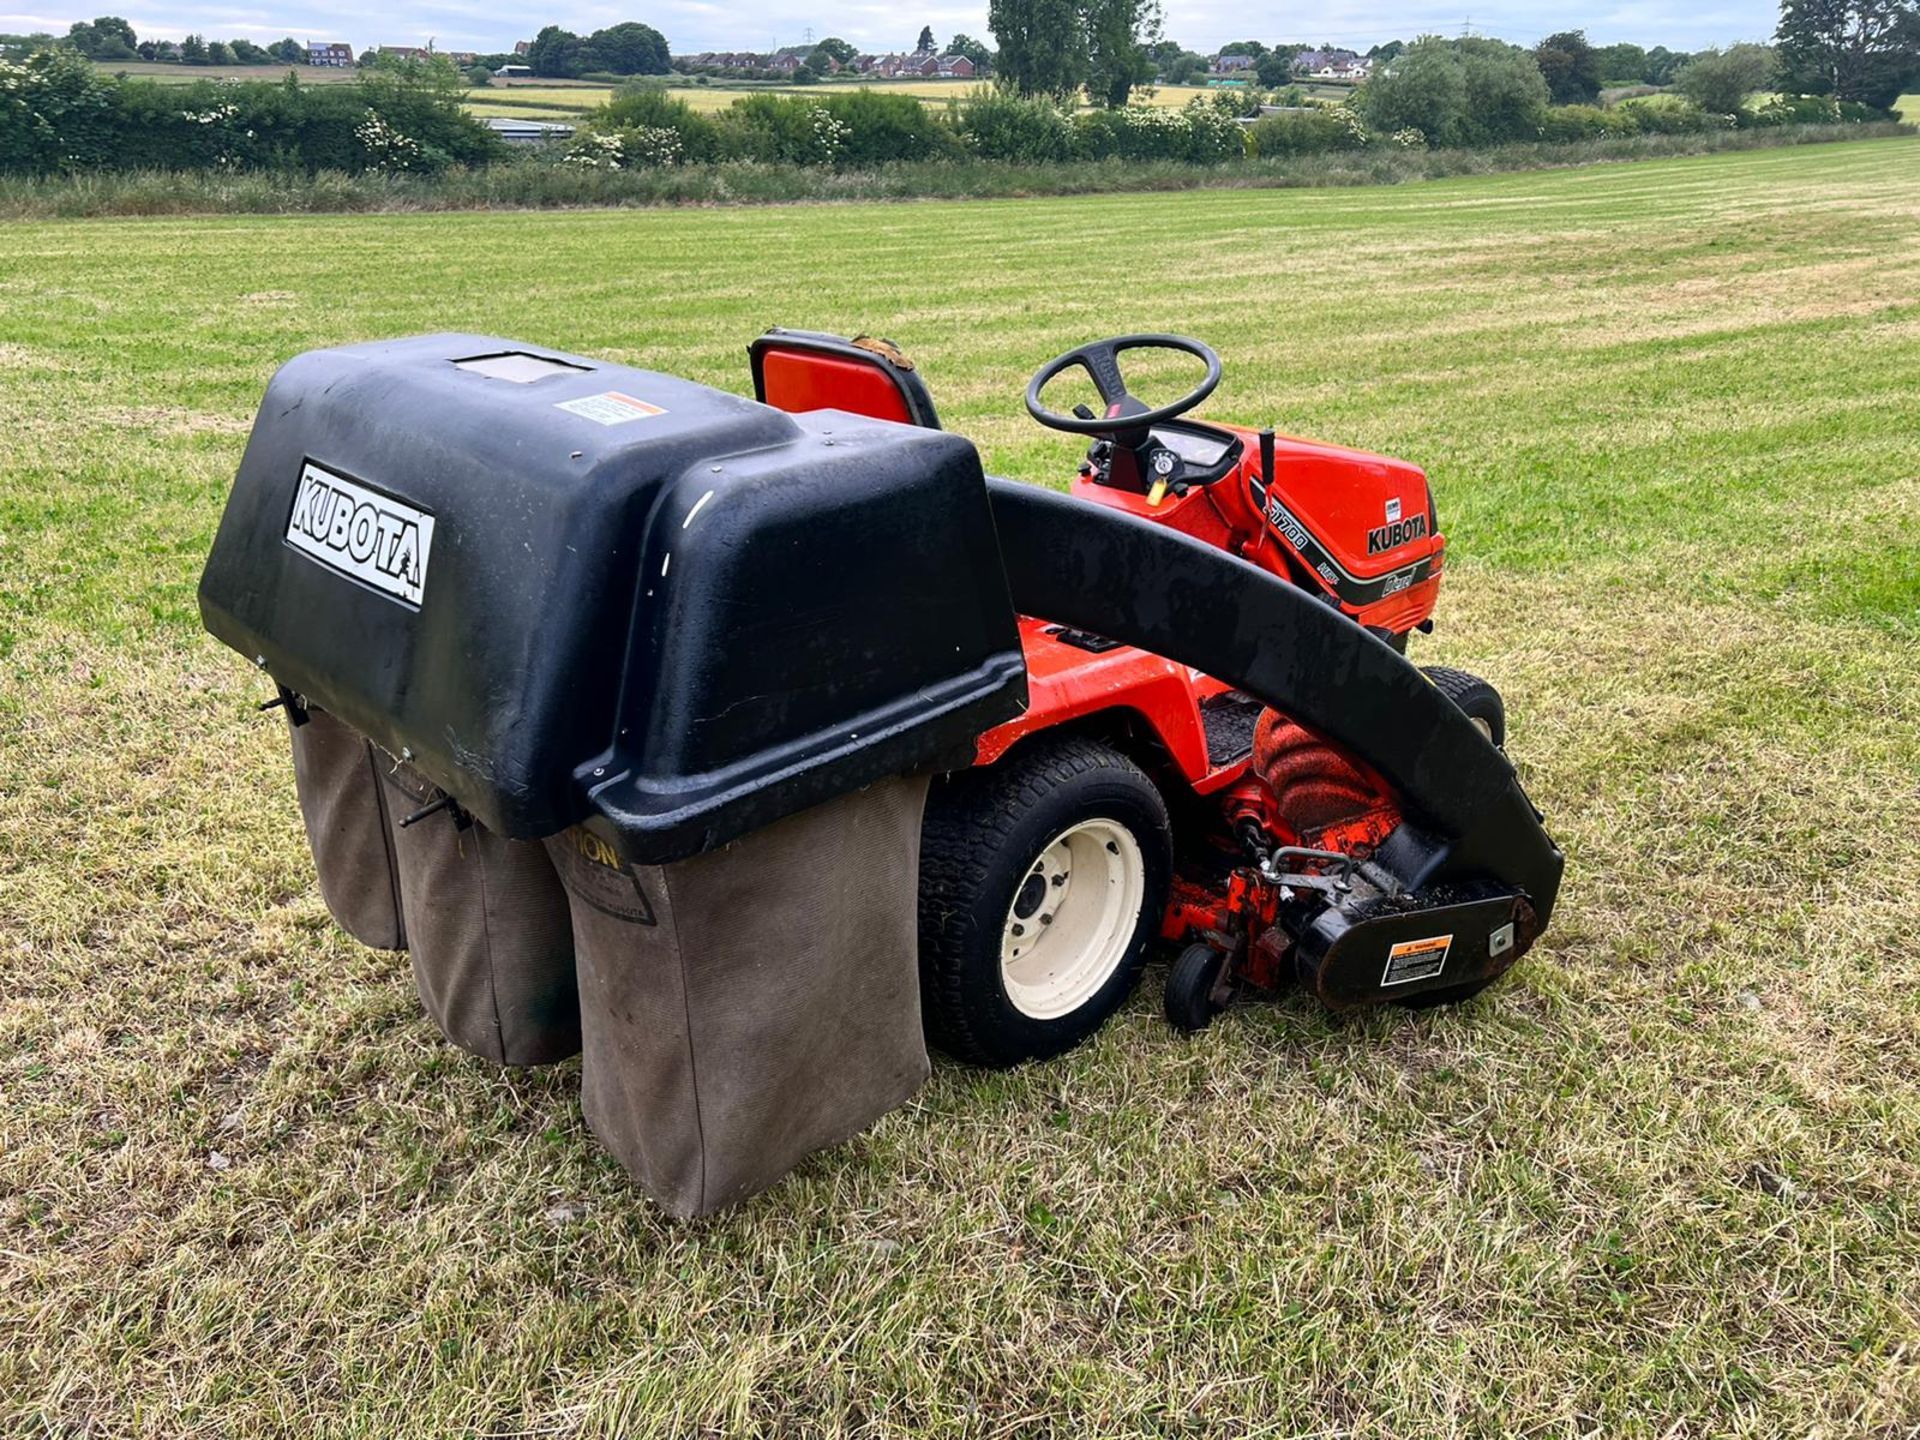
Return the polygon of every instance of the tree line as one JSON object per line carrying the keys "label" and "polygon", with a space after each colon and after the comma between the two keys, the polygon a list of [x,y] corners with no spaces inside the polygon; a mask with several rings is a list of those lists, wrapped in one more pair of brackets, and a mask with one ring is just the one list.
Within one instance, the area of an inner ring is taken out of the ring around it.
{"label": "tree line", "polygon": [[[1742,44],[1690,53],[1626,43],[1594,47],[1581,30],[1560,31],[1527,50],[1485,37],[1388,42],[1365,51],[1375,73],[1366,84],[1401,75],[1410,62],[1442,90],[1459,91],[1457,71],[1496,64],[1522,90],[1534,92],[1533,74],[1545,88],[1546,104],[1595,105],[1604,90],[1639,87],[1676,88],[1715,114],[1736,114],[1747,94],[1769,88],[1885,110],[1909,87],[1920,86],[1920,0],[1784,0],[1773,45]],[[999,84],[1025,97],[1086,95],[1095,105],[1124,106],[1134,88],[1151,83],[1194,83],[1206,79],[1215,62],[1163,36],[1160,0],[989,0],[989,24],[999,48],[995,69]],[[1242,40],[1223,46],[1217,55],[1247,57],[1254,80],[1277,90],[1293,81],[1295,57],[1310,47]]]}

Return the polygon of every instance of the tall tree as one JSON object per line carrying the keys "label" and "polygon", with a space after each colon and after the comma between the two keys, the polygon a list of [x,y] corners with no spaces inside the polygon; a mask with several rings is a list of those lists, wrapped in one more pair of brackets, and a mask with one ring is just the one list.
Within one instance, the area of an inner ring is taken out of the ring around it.
{"label": "tall tree", "polygon": [[76,22],[69,28],[68,42],[81,54],[100,61],[133,59],[138,53],[138,41],[133,27],[123,17],[101,16],[90,22]]}
{"label": "tall tree", "polygon": [[1050,96],[1064,101],[1076,95],[1088,75],[1085,32],[1076,0],[989,0],[988,23],[998,47],[997,78],[1002,86],[1022,96]]}
{"label": "tall tree", "polygon": [[993,67],[994,53],[986,44],[964,33],[956,33],[948,44],[947,53],[969,59],[975,66],[977,74],[984,74]]}
{"label": "tall tree", "polygon": [[585,42],[591,67],[623,75],[664,74],[670,70],[670,59],[666,40],[659,31],[648,25],[628,21],[594,32]]}
{"label": "tall tree", "polygon": [[1646,71],[1643,78],[1645,84],[1660,86],[1673,84],[1681,70],[1691,63],[1693,56],[1686,52],[1669,51],[1665,46],[1655,46],[1647,52]]}
{"label": "tall tree", "polygon": [[1782,79],[1794,90],[1887,109],[1920,74],[1920,5],[1914,0],[1783,0],[1776,38]]}
{"label": "tall tree", "polygon": [[1279,45],[1260,56],[1255,64],[1255,72],[1261,84],[1270,89],[1279,89],[1290,82],[1295,58],[1299,52],[1298,47],[1290,45]]}
{"label": "tall tree", "polygon": [[923,26],[916,47],[915,53],[923,55],[930,55],[935,53],[937,48],[937,42],[930,26]]}
{"label": "tall tree", "polygon": [[1087,71],[1086,88],[1093,102],[1112,108],[1124,108],[1134,86],[1150,83],[1156,70],[1149,51],[1160,37],[1162,20],[1159,0],[1080,0],[1086,36]]}
{"label": "tall tree", "polygon": [[1770,84],[1776,71],[1776,59],[1770,47],[1742,43],[1723,51],[1711,48],[1698,53],[1678,75],[1676,83],[1681,91],[1708,113],[1736,116],[1743,110],[1748,96]]}
{"label": "tall tree", "polygon": [[1628,42],[1598,48],[1595,53],[1601,85],[1647,85],[1648,53],[1643,47]]}
{"label": "tall tree", "polygon": [[1556,104],[1592,104],[1598,99],[1601,81],[1597,53],[1587,40],[1583,30],[1556,33],[1542,40],[1534,49],[1534,57],[1547,83],[1552,102]]}
{"label": "tall tree", "polygon": [[1484,37],[1445,38],[1425,35],[1401,52],[1385,74],[1379,66],[1355,94],[1352,102],[1373,130],[1382,134],[1417,128],[1432,144],[1478,146],[1535,138],[1549,100],[1547,85],[1531,53]]}
{"label": "tall tree", "polygon": [[814,62],[831,59],[833,65],[844,66],[855,60],[859,53],[853,45],[841,38],[830,36],[820,41],[808,58],[817,70],[828,71],[832,66]]}
{"label": "tall tree", "polygon": [[577,35],[556,25],[548,25],[540,30],[529,46],[526,62],[535,76],[558,78],[574,78],[587,68],[585,46]]}

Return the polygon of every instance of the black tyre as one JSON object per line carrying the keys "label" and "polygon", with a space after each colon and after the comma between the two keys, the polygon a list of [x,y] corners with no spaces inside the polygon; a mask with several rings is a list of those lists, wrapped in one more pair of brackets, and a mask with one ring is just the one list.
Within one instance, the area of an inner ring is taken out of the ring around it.
{"label": "black tyre", "polygon": [[935,782],[924,822],[919,898],[922,1005],[928,1041],[959,1059],[998,1068],[1064,1053],[1092,1035],[1129,995],[1164,911],[1171,872],[1171,837],[1165,803],[1151,780],[1122,753],[1090,739],[1042,739],[991,768],[956,773]]}
{"label": "black tyre", "polygon": [[1506,736],[1506,725],[1503,702],[1499,693],[1490,683],[1468,672],[1448,667],[1424,667],[1424,673],[1437,688],[1482,729],[1496,748],[1503,748]]}
{"label": "black tyre", "polygon": [[1212,946],[1195,942],[1183,950],[1170,970],[1164,998],[1165,1013],[1170,1024],[1183,1033],[1197,1033],[1207,1028],[1224,1007],[1214,997],[1226,956]]}

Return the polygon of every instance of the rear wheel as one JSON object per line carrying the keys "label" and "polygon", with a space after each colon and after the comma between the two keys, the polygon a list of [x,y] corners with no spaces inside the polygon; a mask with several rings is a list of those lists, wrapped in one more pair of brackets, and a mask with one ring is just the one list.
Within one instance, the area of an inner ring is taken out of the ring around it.
{"label": "rear wheel", "polygon": [[1505,724],[1504,705],[1498,691],[1488,682],[1468,672],[1448,667],[1433,666],[1424,668],[1424,675],[1474,723],[1496,748],[1504,748]]}
{"label": "rear wheel", "polygon": [[1091,1035],[1128,998],[1164,908],[1171,870],[1171,838],[1164,802],[1152,781],[1123,754],[1095,741],[1066,738],[1041,741],[992,768],[961,772],[935,783],[923,830],[919,908],[923,1014],[929,1041],[958,1058],[999,1068],[1063,1053]]}

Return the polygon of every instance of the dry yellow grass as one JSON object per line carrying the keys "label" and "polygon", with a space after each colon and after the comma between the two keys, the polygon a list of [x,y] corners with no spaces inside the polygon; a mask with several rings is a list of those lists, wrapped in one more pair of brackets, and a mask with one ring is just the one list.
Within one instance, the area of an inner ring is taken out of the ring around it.
{"label": "dry yellow grass", "polygon": [[[1920,1419],[1920,551],[1912,376],[1920,372],[1920,171],[1904,141],[1364,190],[715,211],[427,215],[12,224],[0,260],[0,1433],[102,1436],[691,1435],[1909,1436]],[[745,389],[744,341],[768,323],[888,333],[920,360],[944,413],[1004,474],[1059,481],[1075,449],[1017,414],[1030,368],[1098,332],[1175,328],[1211,339],[1229,367],[1211,412],[1404,453],[1430,465],[1454,559],[1426,659],[1479,669],[1507,692],[1514,754],[1571,860],[1556,927],[1509,981],[1460,1011],[1336,1020],[1298,999],[1240,1007],[1194,1042],[1168,1033],[1150,987],[1096,1043],[1060,1062],[996,1076],[943,1065],[918,1101],[737,1212],[690,1227],[664,1224],[583,1129],[576,1066],[508,1074],[452,1052],[420,1017],[404,959],[369,953],[334,930],[313,887],[277,722],[253,715],[258,677],[198,632],[192,589],[262,385],[276,363],[307,347],[435,328],[494,330]]]}

